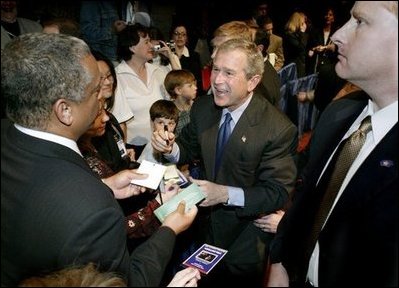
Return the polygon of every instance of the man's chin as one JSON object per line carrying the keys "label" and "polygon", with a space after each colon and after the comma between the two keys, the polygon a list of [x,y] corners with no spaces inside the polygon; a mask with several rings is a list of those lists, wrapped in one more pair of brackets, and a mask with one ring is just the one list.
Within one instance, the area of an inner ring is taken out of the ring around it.
{"label": "man's chin", "polygon": [[214,97],[214,101],[217,106],[221,107],[225,107],[227,105],[226,101],[222,98],[215,96]]}

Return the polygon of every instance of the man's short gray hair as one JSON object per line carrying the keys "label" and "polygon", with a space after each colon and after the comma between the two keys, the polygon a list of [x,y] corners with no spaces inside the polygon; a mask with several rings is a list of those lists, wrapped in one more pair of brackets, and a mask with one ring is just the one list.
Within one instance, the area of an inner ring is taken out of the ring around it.
{"label": "man's short gray hair", "polygon": [[242,39],[230,39],[223,43],[219,46],[216,55],[222,52],[236,50],[242,51],[247,57],[247,66],[245,70],[246,72],[247,79],[249,79],[256,75],[262,76],[264,69],[264,61],[263,57],[261,53],[254,42]]}
{"label": "man's short gray hair", "polygon": [[62,98],[78,103],[85,99],[85,89],[92,77],[83,65],[83,59],[90,54],[90,50],[86,43],[80,39],[62,34],[28,33],[20,36],[12,40],[4,49],[1,56],[1,82],[2,92],[7,104],[7,117],[16,123],[29,128],[46,129],[52,110],[52,106],[57,100]]}

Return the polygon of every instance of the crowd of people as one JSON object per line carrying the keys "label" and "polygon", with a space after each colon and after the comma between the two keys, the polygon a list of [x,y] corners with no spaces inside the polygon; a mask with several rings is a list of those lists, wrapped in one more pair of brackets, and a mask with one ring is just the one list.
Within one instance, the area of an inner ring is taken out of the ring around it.
{"label": "crowd of people", "polygon": [[[282,30],[275,28],[277,16],[267,1],[257,1],[250,15],[222,23],[215,28],[210,39],[191,44],[192,26],[180,19],[172,24],[169,37],[164,37],[151,17],[151,11],[144,1],[80,1],[80,19],[56,16],[40,23],[18,16],[18,1],[1,1],[2,31],[1,82],[2,87],[1,210],[1,280],[2,286],[152,286],[207,287],[234,285],[255,287],[368,285],[397,286],[398,206],[397,188],[398,90],[398,1],[359,1],[354,3],[345,23],[339,23],[335,7],[328,4],[321,12],[319,22],[304,11],[292,11]],[[189,209],[183,200],[161,223],[153,211],[175,197],[183,189],[176,184],[163,182],[154,190],[133,184],[133,180],[144,179],[149,175],[137,173],[137,169],[143,160],[168,165],[175,164],[206,198]],[[194,267],[183,269],[180,264],[204,243],[228,250],[225,256],[207,276]],[[317,79],[314,90],[292,96],[282,107],[281,72],[289,63],[295,63],[297,78],[302,79],[314,74]],[[318,113],[308,144],[300,154],[299,104],[307,101]],[[283,31],[278,37],[273,30]]]}

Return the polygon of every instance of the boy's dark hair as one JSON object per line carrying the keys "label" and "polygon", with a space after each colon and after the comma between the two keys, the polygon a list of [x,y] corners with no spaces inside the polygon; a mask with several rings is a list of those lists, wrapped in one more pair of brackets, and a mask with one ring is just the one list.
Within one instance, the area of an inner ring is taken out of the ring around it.
{"label": "boy's dark hair", "polygon": [[174,120],[177,124],[179,116],[179,111],[175,104],[172,101],[168,100],[160,99],[162,100],[158,100],[151,105],[150,110],[150,117],[153,122],[156,118],[164,118]]}
{"label": "boy's dark hair", "polygon": [[177,87],[185,84],[188,83],[194,82],[196,79],[193,73],[187,70],[181,69],[183,70],[173,70],[169,72],[166,76],[164,81],[164,85],[166,90],[174,100],[177,96],[174,90]]}

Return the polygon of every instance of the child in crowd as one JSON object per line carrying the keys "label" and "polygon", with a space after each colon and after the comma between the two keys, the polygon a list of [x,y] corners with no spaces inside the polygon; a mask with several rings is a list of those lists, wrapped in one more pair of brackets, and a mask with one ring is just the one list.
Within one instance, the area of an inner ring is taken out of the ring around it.
{"label": "child in crowd", "polygon": [[179,111],[179,121],[176,127],[175,133],[176,137],[180,134],[181,129],[190,122],[189,113],[193,102],[196,97],[197,91],[197,83],[194,74],[187,70],[171,70],[167,75],[164,81],[164,85],[166,90],[175,104]]}
{"label": "child in crowd", "polygon": [[[154,102],[151,106],[149,112],[150,113],[151,127],[153,131],[158,131],[159,129],[163,129],[169,133],[174,133],[179,120],[179,111],[176,105],[171,101],[162,99]],[[143,151],[138,160],[140,163],[144,160],[156,163],[163,163],[162,154],[155,153],[150,142],[145,147]]]}
{"label": "child in crowd", "polygon": [[[163,188],[160,188],[168,193],[163,193],[162,199],[159,193],[154,196],[154,194],[145,193],[149,195],[145,199],[134,197],[134,199],[138,199],[139,203],[130,212],[125,211],[126,221],[125,220],[128,239],[134,239],[146,237],[151,235],[159,228],[160,223],[152,212],[165,202],[169,201],[177,192],[178,186]],[[101,108],[98,115],[90,127],[77,141],[79,148],[85,160],[92,170],[94,172],[101,178],[107,178],[117,173],[111,169],[95,148],[92,141],[92,138],[102,136],[105,132],[106,128],[106,124],[110,119],[106,109],[106,101],[105,97],[100,99]],[[174,113],[178,118],[178,112],[172,101],[166,100],[160,100],[170,102],[175,109]],[[172,120],[170,132],[176,125],[174,120]],[[129,244],[129,249],[136,244],[135,240],[130,242],[133,244]],[[166,119],[164,123],[168,124]]]}

